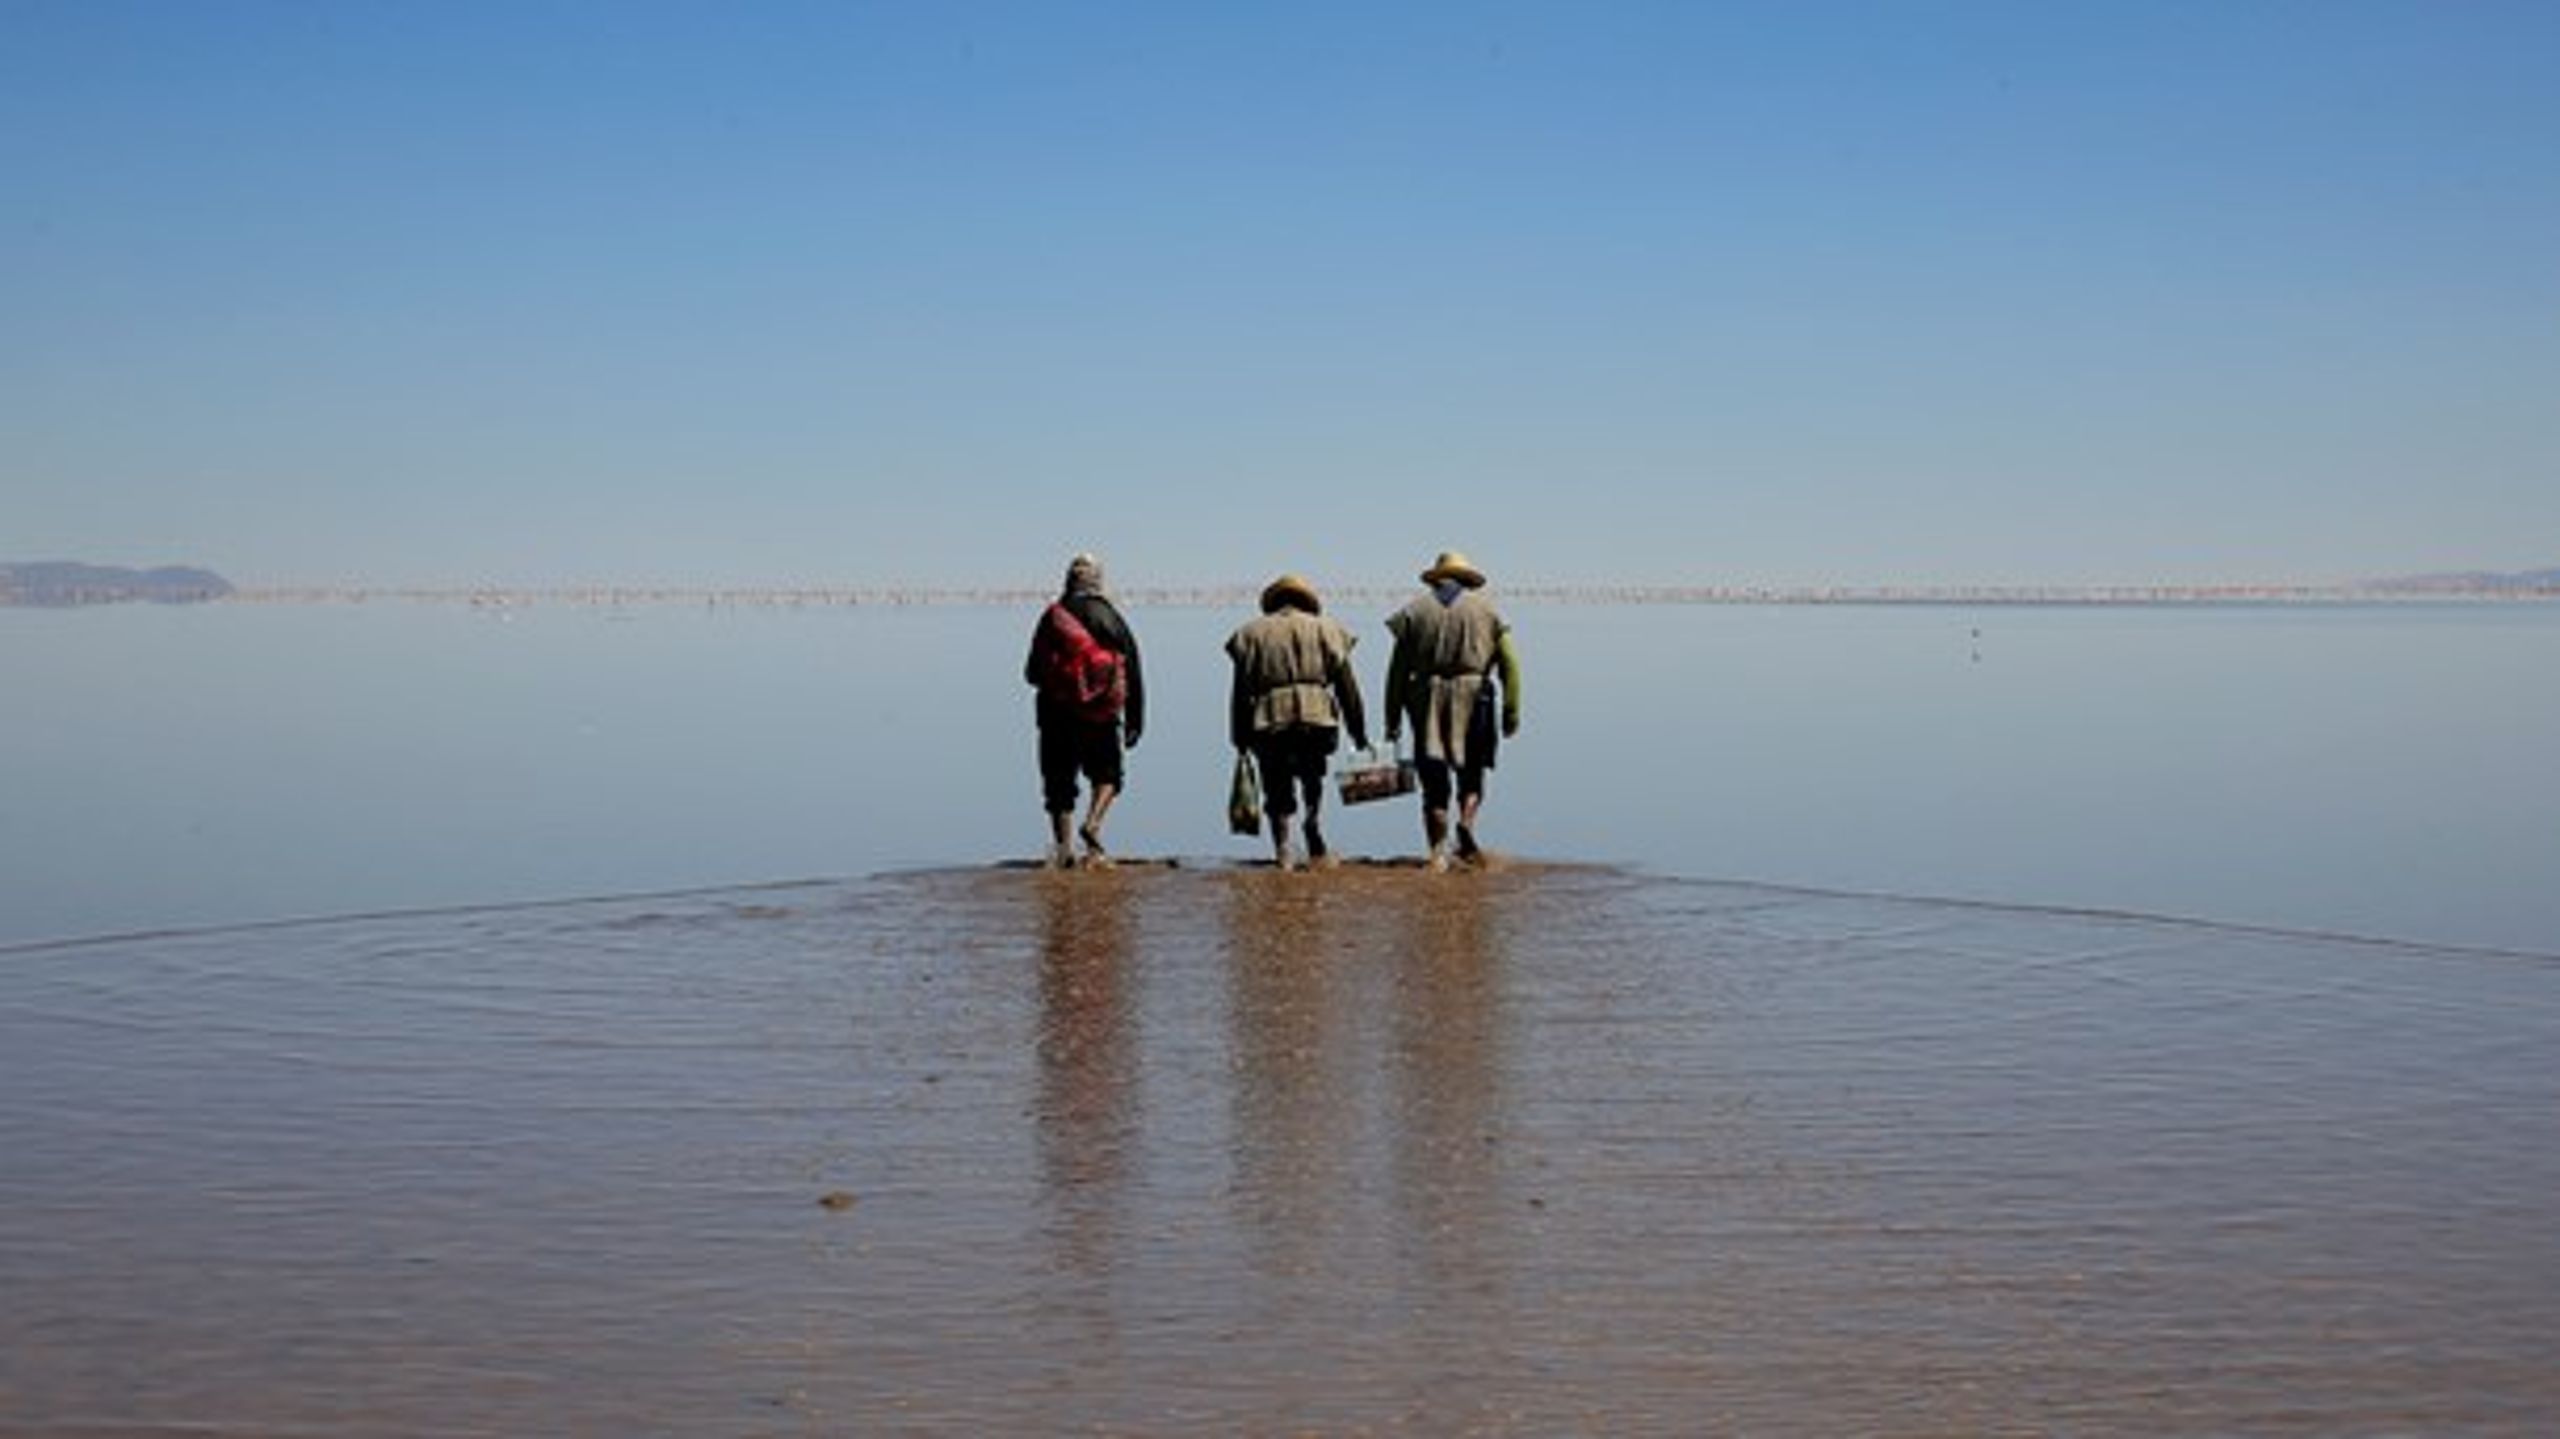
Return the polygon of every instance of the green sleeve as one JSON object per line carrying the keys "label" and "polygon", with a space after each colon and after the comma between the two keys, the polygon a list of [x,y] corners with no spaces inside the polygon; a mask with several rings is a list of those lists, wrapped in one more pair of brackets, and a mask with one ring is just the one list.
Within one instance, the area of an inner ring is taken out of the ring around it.
{"label": "green sleeve", "polygon": [[1497,662],[1506,724],[1517,727],[1521,711],[1520,670],[1516,646],[1511,632],[1505,628],[1498,641]]}

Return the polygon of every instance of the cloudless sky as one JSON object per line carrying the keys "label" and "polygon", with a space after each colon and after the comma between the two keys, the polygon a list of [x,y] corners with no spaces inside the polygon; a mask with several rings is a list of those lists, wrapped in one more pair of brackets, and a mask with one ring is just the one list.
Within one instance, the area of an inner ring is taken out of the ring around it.
{"label": "cloudless sky", "polygon": [[1454,544],[1504,580],[1813,583],[2323,580],[2434,569],[2560,565],[2560,6],[2541,0],[1658,4],[490,3],[0,0],[0,558],[207,563],[241,581],[1049,583],[1070,550],[1101,549],[1121,583],[1247,581],[1287,565],[1332,580],[1393,583]]}

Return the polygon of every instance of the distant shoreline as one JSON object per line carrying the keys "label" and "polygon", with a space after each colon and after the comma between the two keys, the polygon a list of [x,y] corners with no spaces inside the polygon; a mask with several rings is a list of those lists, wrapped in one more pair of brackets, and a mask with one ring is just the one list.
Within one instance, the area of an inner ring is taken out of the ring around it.
{"label": "distant shoreline", "polygon": [[[1504,601],[1536,604],[1681,606],[2043,607],[2047,608],[2390,605],[2418,606],[2481,602],[2524,603],[2560,600],[2560,586],[2453,588],[2413,588],[2376,585],[2001,586],[1828,586],[1824,587],[1523,584],[1498,587]],[[1015,607],[1042,603],[1054,596],[1048,588],[887,586],[723,587],[597,585],[533,587],[357,586],[245,586],[224,597],[224,603],[282,605],[425,604],[508,610],[547,606],[622,609],[680,606],[708,608]],[[1259,593],[1258,585],[1128,586],[1116,594],[1127,605],[1157,608],[1250,608]],[[1331,586],[1327,594],[1339,603],[1397,602],[1415,592],[1411,586]]]}
{"label": "distant shoreline", "polygon": [[32,608],[79,608],[135,602],[163,604],[195,604],[224,598],[233,591],[229,582],[209,570],[186,566],[165,566],[149,569],[95,565],[73,561],[36,561],[32,562],[0,562],[0,606]]}

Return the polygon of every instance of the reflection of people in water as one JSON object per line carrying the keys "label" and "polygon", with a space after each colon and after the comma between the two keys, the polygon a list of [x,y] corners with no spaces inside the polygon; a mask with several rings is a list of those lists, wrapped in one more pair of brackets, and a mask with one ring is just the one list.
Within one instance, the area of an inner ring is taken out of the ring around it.
{"label": "reflection of people in water", "polygon": [[1395,979],[1393,1070],[1396,1088],[1398,1209],[1433,1288],[1459,1283],[1474,1293],[1490,1293],[1499,1280],[1493,1260],[1506,1251],[1495,1232],[1506,1214],[1499,1195],[1503,1090],[1501,979],[1505,961],[1497,923],[1489,910],[1499,899],[1477,884],[1406,886],[1400,915],[1402,944]]}
{"label": "reflection of people in water", "polygon": [[1328,888],[1276,883],[1276,875],[1239,874],[1229,887],[1228,948],[1237,1186],[1252,1233],[1264,1245],[1263,1266],[1274,1273],[1296,1274],[1322,1259],[1333,1214],[1354,1201],[1350,1151],[1357,1136],[1344,1009],[1337,988],[1339,958],[1329,936],[1328,907],[1336,898]]}
{"label": "reflection of people in water", "polygon": [[[1500,1192],[1506,1102],[1501,992],[1504,963],[1491,874],[1452,884],[1419,884],[1397,872],[1344,870],[1327,886],[1292,885],[1276,874],[1238,874],[1230,881],[1227,942],[1235,1072],[1234,1162],[1241,1219],[1257,1246],[1257,1266],[1300,1286],[1313,1274],[1364,1287],[1398,1281],[1380,1262],[1411,1261],[1409,1281],[1464,1314],[1478,1295],[1498,1297],[1505,1215]],[[1397,1236],[1392,1257],[1343,1251],[1344,1237],[1390,1232]]]}
{"label": "reflection of people in water", "polygon": [[1044,1195],[1054,1208],[1066,1266],[1085,1272],[1105,1271],[1134,1127],[1138,1065],[1133,1031],[1136,1007],[1130,953],[1130,880],[1117,873],[1048,878],[1041,886],[1042,944],[1038,972],[1040,1006],[1036,1124]]}

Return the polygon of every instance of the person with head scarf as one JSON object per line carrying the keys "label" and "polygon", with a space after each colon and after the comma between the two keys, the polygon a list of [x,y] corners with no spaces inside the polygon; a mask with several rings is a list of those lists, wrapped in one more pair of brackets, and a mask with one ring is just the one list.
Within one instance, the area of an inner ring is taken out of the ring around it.
{"label": "person with head scarf", "polygon": [[1346,727],[1358,747],[1367,747],[1367,730],[1363,700],[1349,659],[1356,639],[1339,622],[1323,615],[1321,599],[1310,582],[1293,573],[1272,580],[1260,596],[1260,616],[1237,629],[1225,643],[1233,668],[1230,707],[1230,740],[1238,750],[1251,752],[1258,768],[1275,863],[1284,870],[1299,867],[1291,830],[1302,794],[1304,801],[1305,862],[1322,866],[1334,862],[1322,830],[1320,811],[1328,762]]}
{"label": "person with head scarf", "polygon": [[[1482,857],[1475,831],[1487,772],[1495,766],[1497,741],[1494,707],[1498,677],[1500,738],[1515,735],[1520,725],[1519,662],[1508,625],[1482,593],[1487,577],[1459,552],[1447,551],[1419,576],[1428,590],[1386,620],[1394,639],[1386,683],[1386,739],[1393,744],[1409,719],[1415,738],[1415,764],[1422,791],[1427,865],[1439,871],[1455,860],[1472,864]],[[1449,811],[1454,790],[1457,811],[1453,837]]]}
{"label": "person with head scarf", "polygon": [[1125,784],[1124,750],[1137,746],[1145,724],[1145,694],[1138,645],[1127,623],[1105,592],[1103,566],[1095,556],[1081,552],[1070,561],[1060,597],[1043,611],[1025,662],[1025,680],[1036,688],[1035,715],[1044,804],[1050,827],[1049,865],[1062,868],[1078,862],[1069,833],[1081,777],[1091,787],[1084,820],[1074,831],[1083,844],[1082,863],[1100,868],[1111,863],[1102,841],[1104,821]]}

